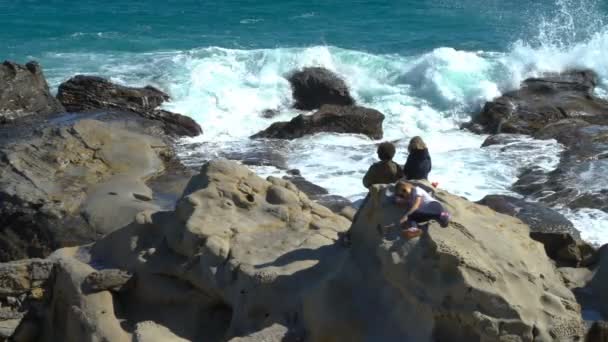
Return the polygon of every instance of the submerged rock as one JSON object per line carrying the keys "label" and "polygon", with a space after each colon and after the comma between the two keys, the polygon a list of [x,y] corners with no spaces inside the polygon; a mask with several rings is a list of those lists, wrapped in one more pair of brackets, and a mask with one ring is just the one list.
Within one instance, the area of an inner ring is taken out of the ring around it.
{"label": "submerged rock", "polygon": [[293,73],[288,78],[292,88],[292,94],[295,101],[294,107],[298,109],[307,110],[317,109],[326,104],[330,104],[347,106],[354,105],[355,101],[351,96],[346,83],[337,75],[331,71],[320,67],[309,67]]}
{"label": "submerged rock", "polygon": [[372,139],[381,139],[383,135],[383,130],[382,126],[385,116],[377,110],[358,106],[347,106],[325,105],[312,115],[300,114],[288,122],[276,122],[266,129],[253,135],[251,138],[295,139],[308,135],[323,132],[344,133],[363,134]]}
{"label": "submerged rock", "polygon": [[179,136],[195,136],[202,133],[200,126],[191,118],[180,114],[158,109],[161,104],[169,99],[169,95],[151,86],[140,88],[128,87],[115,84],[101,77],[78,75],[73,77],[59,86],[57,97],[69,112],[84,112],[96,110],[123,111],[128,111],[136,113],[146,118],[162,122],[166,133]]}
{"label": "submerged rock", "polygon": [[[61,249],[52,256],[57,266],[52,298],[40,329],[44,341],[74,340],[153,341],[159,339],[181,341],[212,341],[264,339],[326,341],[488,341],[579,340],[583,338],[584,329],[579,306],[545,254],[542,245],[528,238],[529,228],[519,220],[438,190],[434,194],[454,215],[448,229],[431,222],[422,238],[404,241],[395,225],[404,212],[392,204],[390,187],[374,185],[351,226],[352,243],[349,249],[336,242],[351,225],[350,221],[313,202],[290,182],[271,177],[264,181],[242,165],[224,160],[214,160],[204,165],[199,175],[194,176],[174,212],[141,212],[132,224],[110,234],[90,247]],[[113,296],[109,290],[83,295],[82,286],[96,271],[88,264],[89,260],[106,268],[121,269],[135,275],[133,284]]]}
{"label": "submerged rock", "polygon": [[29,62],[25,65],[21,65],[13,62],[6,61],[0,65],[0,124],[22,117],[32,115],[45,115],[63,112],[65,108],[51,94],[46,80],[39,64],[35,62]]}

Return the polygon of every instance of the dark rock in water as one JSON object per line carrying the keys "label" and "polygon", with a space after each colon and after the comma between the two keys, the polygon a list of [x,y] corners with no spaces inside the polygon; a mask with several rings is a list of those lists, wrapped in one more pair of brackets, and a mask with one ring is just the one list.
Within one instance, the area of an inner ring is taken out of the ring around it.
{"label": "dark rock in water", "polygon": [[334,212],[339,214],[345,207],[353,205],[351,201],[339,195],[331,195],[328,190],[307,180],[301,176],[299,170],[290,170],[298,172],[293,172],[288,176],[284,176],[283,178],[291,182],[298,187],[298,189],[306,194],[312,200],[328,208]]}
{"label": "dark rock in water", "polygon": [[275,117],[280,114],[279,110],[271,109],[265,109],[261,114],[262,117],[268,119],[274,118]]}
{"label": "dark rock in water", "polygon": [[295,101],[294,108],[305,110],[311,110],[319,108],[324,104],[347,105],[353,105],[355,102],[351,96],[345,82],[336,74],[324,68],[316,67],[309,67],[293,73],[288,78],[292,88],[293,97]]}
{"label": "dark rock in water", "polygon": [[65,111],[60,102],[52,96],[41,68],[37,62],[30,62],[25,65],[21,65],[7,61],[0,65],[0,124],[22,117],[35,114],[40,115],[46,115]]}
{"label": "dark rock in water", "polygon": [[502,96],[490,102],[486,103],[482,111],[473,121],[485,127],[487,133],[510,133],[533,134],[547,125],[560,120],[578,118],[594,124],[608,124],[608,102],[594,96],[592,92],[597,82],[597,77],[595,73],[589,70],[573,70],[567,72],[556,74],[549,73],[540,78],[531,78],[524,81],[520,89],[506,93]]}
{"label": "dark rock in water", "polygon": [[296,139],[307,135],[323,132],[346,133],[364,134],[373,139],[381,139],[383,135],[382,123],[385,118],[383,114],[376,110],[364,107],[356,106],[347,106],[325,105],[312,115],[299,115],[288,122],[278,122],[273,124],[263,131],[259,132],[251,137],[252,138]]}
{"label": "dark rock in water", "polygon": [[577,121],[560,121],[541,130],[538,134],[550,134],[568,147],[566,151],[562,153],[558,167],[553,171],[548,173],[537,170],[528,170],[521,175],[513,187],[517,191],[553,206],[558,205],[567,206],[574,209],[589,208],[608,210],[608,198],[603,183],[605,175],[608,171],[608,159],[604,155],[608,149],[608,126],[594,125],[584,125]]}
{"label": "dark rock in water", "polygon": [[128,111],[136,113],[146,118],[161,121],[164,125],[166,133],[181,136],[195,136],[203,133],[200,127],[192,118],[179,114],[157,109],[161,104],[169,99],[169,95],[151,86],[140,88],[127,87],[112,83],[105,79],[93,76],[78,75],[61,84],[59,88],[57,97],[69,112],[85,112],[95,110]]}
{"label": "dark rock in water", "polygon": [[[89,243],[133,220],[137,213],[143,210],[158,208],[153,202],[137,201],[135,195],[151,198],[153,192],[144,185],[143,180],[166,169],[166,160],[172,158],[172,152],[163,139],[149,134],[148,131],[158,131],[159,122],[141,119],[138,115],[125,113],[120,120],[101,121],[88,119],[83,115],[81,120],[70,122],[46,122],[29,126],[31,133],[7,138],[0,146],[0,262],[30,257],[44,257],[57,248]],[[20,134],[20,129],[15,129],[16,134]],[[157,126],[148,127],[149,122]]]}
{"label": "dark rock in water", "polygon": [[530,237],[537,241],[543,243],[548,256],[557,262],[561,266],[572,266],[587,265],[595,260],[595,251],[593,247],[581,241],[580,234],[569,220],[559,213],[552,209],[548,208],[541,204],[528,202],[524,200],[509,196],[501,195],[490,195],[483,198],[479,203],[487,206],[501,213],[519,218],[530,227]]}
{"label": "dark rock in water", "polygon": [[595,321],[588,332],[585,342],[608,342],[608,321]]}
{"label": "dark rock in water", "polygon": [[482,144],[481,147],[486,147],[496,145],[504,145],[512,143],[516,143],[520,141],[521,139],[521,135],[511,134],[497,134],[489,136]]}

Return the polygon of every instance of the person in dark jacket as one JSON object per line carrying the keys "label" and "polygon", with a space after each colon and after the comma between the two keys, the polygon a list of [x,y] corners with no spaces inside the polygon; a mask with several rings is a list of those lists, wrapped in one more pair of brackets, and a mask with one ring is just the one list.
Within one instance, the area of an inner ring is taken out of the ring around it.
{"label": "person in dark jacket", "polygon": [[363,185],[367,188],[371,187],[374,184],[388,184],[393,183],[403,177],[403,173],[401,167],[391,159],[395,156],[395,146],[389,142],[383,142],[378,146],[377,153],[380,160],[379,162],[373,164],[366,173],[363,179]]}
{"label": "person in dark jacket", "polygon": [[403,171],[405,178],[409,180],[416,179],[422,179],[427,180],[432,167],[431,158],[426,145],[420,136],[416,136],[411,139],[408,146],[408,150],[409,154],[406,162],[404,166]]}

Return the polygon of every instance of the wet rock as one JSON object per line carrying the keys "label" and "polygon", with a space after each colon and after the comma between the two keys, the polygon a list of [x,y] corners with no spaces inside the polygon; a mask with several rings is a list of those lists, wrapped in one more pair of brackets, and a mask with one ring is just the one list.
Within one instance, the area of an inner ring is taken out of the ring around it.
{"label": "wet rock", "polygon": [[337,75],[331,71],[324,68],[316,67],[309,67],[293,73],[288,78],[292,88],[292,92],[295,103],[293,107],[304,110],[310,110],[317,109],[326,104],[344,105],[347,106],[354,105],[355,101],[351,96],[345,82]]}
{"label": "wet rock", "polygon": [[60,102],[55,99],[50,92],[48,85],[39,64],[35,62],[30,62],[25,65],[21,65],[13,62],[6,61],[0,65],[0,124],[30,115],[45,115],[63,112],[64,109]]}
{"label": "wet rock", "polygon": [[501,213],[519,218],[530,227],[530,237],[535,240],[540,242],[544,245],[547,255],[561,266],[586,266],[592,263],[596,260],[596,252],[594,248],[581,240],[579,232],[568,219],[556,211],[541,204],[529,202],[514,197],[502,195],[488,195],[478,202],[487,206]]}
{"label": "wet rock", "polygon": [[251,138],[295,139],[308,135],[324,132],[340,133],[363,134],[372,139],[381,139],[383,135],[382,123],[385,118],[383,114],[376,110],[364,107],[356,106],[347,106],[325,105],[312,115],[300,114],[288,122],[276,122],[266,129],[253,135]]}
{"label": "wet rock", "polygon": [[548,73],[539,78],[531,78],[524,81],[520,89],[506,93],[502,96],[485,104],[482,112],[472,120],[485,127],[485,131],[489,133],[509,133],[532,134],[549,124],[564,119],[581,119],[594,124],[608,124],[608,118],[605,114],[608,109],[608,102],[598,98],[592,94],[594,88],[597,83],[597,75],[591,70],[572,70],[562,73]]}
{"label": "wet rock", "polygon": [[268,119],[274,118],[280,114],[280,112],[279,110],[271,109],[267,109],[263,111],[262,110],[261,117]]}
{"label": "wet rock", "polygon": [[200,126],[191,118],[180,114],[158,109],[161,104],[169,99],[169,95],[151,86],[140,88],[127,87],[112,83],[101,77],[78,75],[59,85],[57,97],[69,112],[84,112],[97,110],[120,111],[128,111],[136,113],[146,118],[162,122],[166,133],[171,135],[184,136],[195,136],[202,133]]}

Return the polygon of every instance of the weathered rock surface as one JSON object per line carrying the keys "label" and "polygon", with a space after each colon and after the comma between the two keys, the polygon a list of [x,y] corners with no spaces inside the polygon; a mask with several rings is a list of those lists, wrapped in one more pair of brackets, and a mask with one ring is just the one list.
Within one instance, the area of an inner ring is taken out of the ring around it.
{"label": "weathered rock surface", "polygon": [[[350,221],[311,201],[290,182],[278,178],[260,179],[243,166],[224,160],[215,160],[203,166],[199,175],[192,178],[174,212],[141,212],[132,224],[111,233],[90,247],[61,249],[50,258],[57,264],[52,297],[39,332],[44,341],[82,340],[141,341],[242,341],[261,339],[299,341],[382,341],[569,341],[583,338],[584,331],[578,304],[545,254],[542,245],[528,238],[529,228],[519,220],[438,190],[434,193],[454,215],[449,228],[444,229],[432,222],[422,238],[406,241],[399,237],[400,230],[394,226],[403,212],[392,204],[388,187],[374,186],[351,227],[352,245],[347,248],[338,243],[338,235],[350,228]],[[85,296],[82,287],[97,271],[92,266],[128,271],[133,276],[131,285],[114,294],[103,290]]]}
{"label": "weathered rock surface", "polygon": [[0,124],[22,117],[30,115],[46,115],[65,111],[63,107],[51,94],[47,83],[39,64],[35,62],[30,62],[24,65],[6,61],[0,65]]}
{"label": "weathered rock surface", "polygon": [[91,242],[113,230],[131,222],[136,213],[144,209],[156,209],[155,205],[149,202],[150,190],[143,184],[143,180],[163,171],[165,167],[164,159],[171,155],[171,150],[162,139],[149,134],[145,125],[135,120],[127,120],[125,115],[122,120],[105,122],[86,119],[74,122],[46,123],[26,136],[14,137],[0,147],[0,262],[30,257],[43,257],[59,247],[78,245]]}
{"label": "weathered rock surface", "polygon": [[295,101],[294,107],[303,110],[310,110],[317,109],[326,104],[332,104],[346,106],[354,105],[355,101],[351,96],[346,83],[337,75],[331,71],[320,67],[309,67],[293,73],[288,78],[292,88],[292,95]]}
{"label": "weathered rock surface", "polygon": [[541,204],[529,202],[514,197],[502,195],[488,195],[478,202],[485,205],[501,213],[519,218],[530,227],[530,237],[535,240],[540,242],[544,245],[547,255],[561,266],[586,266],[595,261],[596,253],[594,248],[581,240],[579,232],[568,219],[559,213],[552,209],[548,208]]}
{"label": "weathered rock surface", "polygon": [[363,134],[372,139],[381,139],[383,135],[383,131],[382,124],[385,116],[377,110],[358,106],[347,106],[325,105],[312,115],[300,114],[288,122],[276,122],[266,129],[253,135],[252,138],[295,139],[308,135],[322,132],[345,133]]}
{"label": "weathered rock surface", "polygon": [[69,112],[83,112],[99,110],[122,111],[128,111],[136,113],[146,118],[162,122],[166,133],[179,136],[195,136],[202,133],[200,126],[191,118],[180,114],[158,109],[161,104],[169,99],[169,95],[151,86],[140,88],[127,87],[112,83],[101,77],[78,75],[59,85],[57,97]]}
{"label": "weathered rock surface", "polygon": [[608,102],[593,96],[592,92],[597,83],[597,75],[591,70],[574,70],[558,74],[546,74],[539,78],[531,78],[524,81],[520,89],[506,93],[502,96],[486,104],[480,114],[473,121],[485,127],[488,133],[511,133],[532,134],[549,124],[564,119],[572,119],[579,118],[594,124],[608,124]]}

